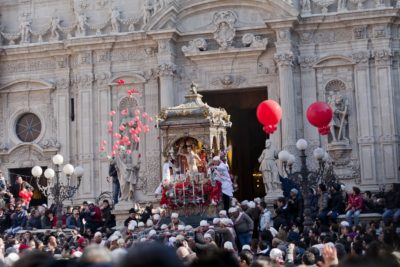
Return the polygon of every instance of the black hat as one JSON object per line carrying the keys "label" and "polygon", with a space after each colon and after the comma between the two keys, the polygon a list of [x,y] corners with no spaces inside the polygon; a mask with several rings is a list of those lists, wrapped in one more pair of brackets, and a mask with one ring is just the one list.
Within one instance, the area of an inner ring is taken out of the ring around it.
{"label": "black hat", "polygon": [[341,185],[338,183],[337,183],[333,185],[333,187],[335,190],[336,191],[340,191],[341,189]]}
{"label": "black hat", "polygon": [[136,213],[136,210],[133,208],[132,207],[129,211],[129,213]]}

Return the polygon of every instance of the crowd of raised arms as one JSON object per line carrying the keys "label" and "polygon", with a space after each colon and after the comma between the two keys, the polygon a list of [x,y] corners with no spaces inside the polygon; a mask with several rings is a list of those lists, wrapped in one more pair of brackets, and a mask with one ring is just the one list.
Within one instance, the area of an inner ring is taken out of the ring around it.
{"label": "crowd of raised arms", "polygon": [[[214,218],[200,218],[194,223],[186,224],[179,214],[162,208],[155,208],[151,205],[129,209],[129,215],[121,227],[117,226],[109,203],[106,199],[98,205],[90,202],[85,202],[76,207],[65,207],[59,217],[54,206],[31,206],[20,200],[19,192],[30,185],[18,177],[14,185],[8,185],[0,174],[0,266],[14,267],[55,266],[114,266],[127,267],[144,266],[148,267],[213,266],[373,266],[400,266],[400,223],[400,193],[389,185],[385,192],[374,195],[367,191],[362,193],[358,187],[346,188],[336,183],[329,187],[321,183],[310,199],[313,225],[304,228],[303,219],[304,202],[300,192],[296,188],[291,189],[288,197],[279,197],[271,208],[260,198],[239,202],[233,198],[228,209],[220,209]],[[381,213],[381,218],[377,220],[360,220],[360,213]]]}

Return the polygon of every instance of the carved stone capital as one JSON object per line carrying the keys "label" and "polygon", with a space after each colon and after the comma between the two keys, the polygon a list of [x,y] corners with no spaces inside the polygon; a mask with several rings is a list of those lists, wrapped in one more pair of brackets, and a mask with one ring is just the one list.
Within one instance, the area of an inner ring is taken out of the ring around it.
{"label": "carved stone capital", "polygon": [[368,61],[370,57],[370,52],[368,51],[359,51],[354,53],[353,52],[352,57],[353,61],[357,64],[362,63],[368,63]]}
{"label": "carved stone capital", "polygon": [[40,146],[44,149],[54,149],[59,150],[61,148],[61,144],[58,142],[56,138],[50,138],[43,140],[40,144]]}
{"label": "carved stone capital", "polygon": [[111,74],[107,72],[101,72],[99,73],[95,73],[95,81],[98,85],[102,85],[110,83],[109,82],[110,77],[111,79]]}
{"label": "carved stone capital", "polygon": [[177,69],[175,65],[173,64],[169,64],[165,63],[160,65],[157,67],[157,75],[163,77],[168,76],[172,76],[176,75]]}
{"label": "carved stone capital", "polygon": [[392,51],[384,49],[380,50],[375,50],[373,53],[373,57],[374,55],[375,62],[379,63],[383,62],[387,62],[391,60],[393,55],[392,52]]}
{"label": "carved stone capital", "polygon": [[207,41],[203,38],[197,38],[189,42],[188,46],[183,46],[182,48],[182,52],[186,53],[189,52],[193,53],[202,51],[206,51],[208,49],[208,45]]}
{"label": "carved stone capital", "polygon": [[276,53],[274,56],[275,61],[277,62],[278,66],[292,66],[294,62],[295,58],[295,57],[292,52],[285,52],[283,53]]}
{"label": "carved stone capital", "polygon": [[364,26],[360,26],[362,27],[357,27],[353,28],[353,33],[354,39],[365,39],[366,37],[366,27]]}
{"label": "carved stone capital", "polygon": [[315,63],[317,60],[317,56],[313,56],[315,55],[311,56],[303,56],[299,57],[299,63],[301,67],[307,69],[312,68]]}

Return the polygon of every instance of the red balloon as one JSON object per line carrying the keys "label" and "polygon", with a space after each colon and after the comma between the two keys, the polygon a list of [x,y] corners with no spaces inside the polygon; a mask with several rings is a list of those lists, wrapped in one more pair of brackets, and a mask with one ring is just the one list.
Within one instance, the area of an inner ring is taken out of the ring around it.
{"label": "red balloon", "polygon": [[272,100],[265,100],[259,104],[256,111],[256,115],[260,123],[264,125],[277,125],[281,119],[282,115],[282,110],[280,106],[276,101]]}
{"label": "red balloon", "polygon": [[30,199],[33,195],[34,194],[30,191],[27,193],[29,197]]}
{"label": "red balloon", "polygon": [[277,126],[275,125],[267,125],[263,127],[264,132],[268,133],[266,134],[271,134],[275,132],[277,128]]}
{"label": "red balloon", "polygon": [[327,103],[323,102],[315,102],[308,107],[307,112],[307,118],[310,123],[314,126],[319,128],[324,126],[328,126],[331,121],[333,116],[333,112],[331,108]]}

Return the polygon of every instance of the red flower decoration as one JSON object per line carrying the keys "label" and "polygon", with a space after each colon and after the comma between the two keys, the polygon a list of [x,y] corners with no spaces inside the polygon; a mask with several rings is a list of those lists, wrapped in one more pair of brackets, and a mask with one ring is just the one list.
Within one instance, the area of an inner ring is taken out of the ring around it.
{"label": "red flower decoration", "polygon": [[117,81],[118,86],[119,85],[121,85],[125,84],[125,80],[120,79],[120,80]]}

